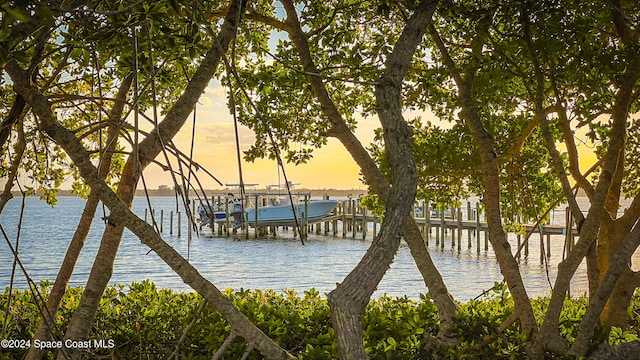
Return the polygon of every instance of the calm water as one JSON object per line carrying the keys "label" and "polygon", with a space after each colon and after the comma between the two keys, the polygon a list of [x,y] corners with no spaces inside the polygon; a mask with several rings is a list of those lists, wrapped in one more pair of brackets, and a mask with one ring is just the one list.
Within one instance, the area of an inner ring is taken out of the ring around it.
{"label": "calm water", "polygon": [[[371,236],[366,240],[337,237],[311,235],[304,246],[289,232],[281,232],[276,239],[242,240],[235,238],[193,236],[188,240],[186,221],[182,219],[182,236],[169,235],[169,212],[185,211],[170,197],[154,197],[151,202],[158,218],[160,210],[164,210],[164,238],[208,279],[220,289],[229,288],[294,289],[301,291],[314,287],[322,293],[330,292],[358,262],[371,243]],[[83,209],[84,200],[73,197],[60,197],[57,206],[53,208],[36,198],[27,198],[19,246],[19,255],[29,277],[37,283],[42,280],[54,280]],[[462,251],[452,248],[449,237],[443,250],[435,246],[434,234],[430,243],[430,252],[450,291],[456,299],[463,301],[476,297],[502,279],[495,256],[491,250],[484,252],[484,237],[478,254],[473,240],[473,248],[467,249],[467,234],[463,232]],[[162,260],[130,233],[126,232],[121,244],[111,284],[127,284],[149,279],[161,287],[190,291]],[[410,254],[408,247],[403,243],[394,262],[374,295],[408,296],[416,299],[427,290]],[[530,245],[530,257],[519,262],[530,296],[547,296],[555,277],[555,268],[562,256],[562,237],[552,237],[552,254],[548,268],[540,261],[539,236],[534,233]],[[98,219],[103,215],[101,206],[72,278],[71,285],[83,285],[86,281],[105,225]],[[15,244],[21,201],[19,197],[11,201],[0,216],[0,221],[11,242]],[[0,288],[10,284],[13,256],[3,237],[0,243]],[[582,265],[573,284],[573,295],[586,290],[586,271]],[[147,206],[145,198],[136,198],[133,211],[143,218]],[[18,268],[13,285],[24,289],[27,283],[23,272]],[[563,218],[564,212],[558,211],[555,218]],[[178,225],[174,214],[174,226]]]}

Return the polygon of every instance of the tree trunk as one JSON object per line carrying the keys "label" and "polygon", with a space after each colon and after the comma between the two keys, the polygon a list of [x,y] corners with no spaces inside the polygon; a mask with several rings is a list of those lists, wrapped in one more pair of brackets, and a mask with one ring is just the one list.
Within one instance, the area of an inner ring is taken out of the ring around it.
{"label": "tree trunk", "polygon": [[[68,285],[76,263],[87,237],[99,203],[99,197],[92,191],[87,200],[81,217],[51,291],[47,300],[46,308],[36,330],[33,339],[46,340],[52,340],[50,325],[55,318],[59,307]],[[109,119],[113,125],[109,126],[107,138],[108,147],[104,152],[98,171],[100,179],[104,180],[110,171],[113,153],[116,148],[116,140],[119,130],[116,125],[122,116],[128,93],[133,77],[128,75],[124,80],[120,87]],[[41,359],[47,351],[43,349],[38,349],[32,346],[27,353],[26,360],[32,360]]]}
{"label": "tree trunk", "polygon": [[[605,217],[602,222],[596,249],[596,264],[592,265],[597,267],[600,275],[595,281],[590,281],[590,289],[597,289],[610,267],[616,253],[623,242],[625,237],[630,231],[631,223],[625,219],[618,219],[619,200],[621,196],[621,188],[624,170],[624,151],[621,151],[618,161],[618,168],[612,180],[612,185],[605,203],[605,209],[611,217]],[[634,292],[639,283],[639,279],[628,265],[622,273],[621,278],[612,290],[600,316],[600,324],[606,327],[616,326],[622,328],[628,327],[629,321],[627,310]],[[589,293],[594,294],[595,290]]]}
{"label": "tree trunk", "polygon": [[[614,326],[625,328],[629,325],[629,318],[627,310],[634,292],[639,283],[638,276],[631,270],[627,264],[620,278],[612,290],[600,316],[600,324],[606,327]],[[598,268],[600,269],[602,275],[598,280],[599,285],[604,279],[605,275],[612,265],[613,260],[623,243],[625,237],[631,230],[620,220],[607,219],[602,222],[597,249]]]}
{"label": "tree trunk", "polygon": [[[413,217],[409,215],[406,221],[404,230],[403,237],[407,244],[432,298],[438,307],[439,327],[439,331],[436,339],[442,345],[449,346],[453,346],[459,343],[459,339],[455,335],[453,328],[458,310],[454,299],[449,292],[440,273],[433,262],[421,234],[420,230]],[[424,334],[425,339],[429,340],[430,333],[426,332]]]}
{"label": "tree trunk", "polygon": [[[134,197],[140,173],[163,149],[165,144],[179,131],[209,82],[235,34],[246,4],[245,0],[233,0],[219,34],[183,93],[176,103],[169,111],[162,122],[139,144],[139,153],[128,158],[118,189],[118,197],[129,207]],[[69,323],[65,339],[82,340],[87,339],[98,308],[101,296],[111,277],[115,258],[124,229],[124,226],[107,226],[79,306]],[[20,94],[27,100],[43,122],[49,120],[49,131],[62,131],[56,127],[50,104],[45,98],[31,87],[27,77],[15,62],[9,62],[6,68]],[[83,353],[80,349],[69,349],[70,357],[78,360]],[[66,144],[58,143],[64,148]],[[56,134],[50,134],[54,139]],[[82,174],[86,178],[89,174]],[[61,352],[60,357],[64,356]]]}
{"label": "tree trunk", "polygon": [[[600,285],[595,294],[590,297],[589,305],[580,323],[578,335],[570,350],[568,355],[577,358],[585,355],[590,341],[593,335],[600,316],[612,293],[624,279],[624,274],[629,271],[628,265],[632,255],[640,243],[640,223],[637,223],[632,230],[628,232],[621,243],[616,248],[616,252],[612,257],[605,275],[600,283]],[[629,305],[629,299],[625,304],[620,304],[626,316],[626,310]]]}
{"label": "tree trunk", "polygon": [[[3,191],[0,195],[0,214],[2,213],[6,205],[13,197],[11,190],[19,173],[20,164],[24,155],[26,148],[26,141],[24,135],[24,130],[21,122],[18,126],[18,141],[14,149],[15,153],[14,156],[9,173],[5,179],[6,182]],[[21,116],[24,117],[24,114]]]}
{"label": "tree trunk", "polygon": [[[485,129],[473,95],[474,78],[477,68],[470,64],[463,74],[450,56],[447,48],[434,27],[430,27],[429,31],[443,57],[443,61],[452,74],[454,80],[458,88],[458,97],[461,109],[459,117],[466,121],[480,152],[482,168],[483,196],[482,200],[485,205],[486,216],[489,232],[489,239],[496,255],[501,272],[514,299],[515,309],[522,326],[523,331],[530,335],[535,334],[538,326],[516,261],[511,251],[507,236],[503,229],[502,224],[500,205],[499,171],[497,157],[491,137]],[[479,58],[485,40],[480,36],[473,40],[472,50]]]}
{"label": "tree trunk", "polygon": [[[64,336],[65,341],[69,339],[76,341],[83,341],[87,340],[97,312],[103,292],[112,276],[114,260],[117,252],[124,228],[120,227],[107,226],[104,233],[86,285],[85,286],[80,303],[71,318]],[[63,360],[68,358],[75,359],[80,359],[83,353],[82,349],[74,348],[69,348],[67,354],[60,353],[58,359]]]}
{"label": "tree trunk", "polygon": [[[307,75],[308,80],[315,95],[321,105],[324,113],[332,124],[330,135],[338,139],[348,151],[360,168],[369,186],[386,203],[391,186],[385,177],[360,142],[346,124],[320,78],[312,75]],[[440,273],[431,258],[415,220],[410,215],[407,219],[403,236],[409,247],[413,258],[433,299],[438,308],[441,325],[439,339],[447,340],[447,333],[457,312],[457,305],[449,293]],[[287,12],[287,25],[280,28],[289,33],[297,49],[302,66],[308,74],[320,73],[313,61],[308,44],[300,26],[295,7],[291,1],[282,1]]]}
{"label": "tree trunk", "polygon": [[[529,357],[533,359],[538,358],[547,350],[558,353],[563,353],[565,345],[558,332],[558,322],[563,306],[565,297],[570,287],[570,283],[576,270],[589,250],[596,243],[603,217],[608,215],[605,206],[609,190],[618,167],[619,154],[624,148],[626,129],[626,123],[634,86],[640,72],[640,57],[636,56],[621,77],[620,86],[616,94],[612,108],[612,123],[608,146],[597,185],[591,198],[591,206],[584,222],[579,228],[579,239],[573,249],[559,265],[553,293],[546,313],[538,335],[535,340]],[[603,269],[599,269],[600,273],[604,273]]]}
{"label": "tree trunk", "polygon": [[633,271],[626,265],[614,287],[610,294],[609,298],[602,311],[600,318],[600,324],[607,328],[614,326],[624,329],[628,328],[631,320],[628,311],[632,299],[636,289],[640,286],[640,278],[637,273]]}
{"label": "tree trunk", "polygon": [[12,61],[7,64],[7,71],[11,77],[16,91],[20,92],[31,105],[41,121],[41,128],[63,148],[78,168],[83,177],[99,197],[109,208],[111,212],[109,216],[109,227],[127,227],[162,258],[181,278],[215,307],[230,324],[233,330],[242,336],[266,358],[271,359],[293,359],[293,357],[276,344],[257,328],[241,313],[232,304],[215,286],[208,281],[178,253],[170,246],[164,242],[151,226],[133,214],[128,207],[97,175],[98,171],[93,165],[85,148],[72,132],[58,124],[49,101],[30,84],[25,74],[16,62]]}
{"label": "tree trunk", "polygon": [[337,348],[340,357],[344,359],[366,359],[362,335],[362,321],[367,303],[395,256],[405,224],[415,198],[417,179],[411,141],[412,131],[404,121],[401,109],[401,85],[417,47],[422,40],[435,8],[437,1],[423,1],[418,7],[407,23],[392,53],[385,63],[385,71],[375,88],[376,106],[383,129],[383,136],[391,170],[393,185],[389,192],[385,208],[385,218],[380,232],[365,255],[344,281],[331,292],[328,298],[332,313]]}
{"label": "tree trunk", "polygon": [[[130,207],[134,197],[140,174],[163,149],[165,144],[179,131],[209,82],[235,34],[244,10],[244,0],[234,0],[231,5],[216,41],[205,57],[182,95],[157,127],[157,131],[153,131],[138,145],[139,153],[131,155],[128,159],[118,189],[117,196]],[[112,275],[114,262],[124,230],[124,226],[107,226],[79,306],[72,317],[67,329],[65,339],[83,340],[87,338],[100,302],[100,298]],[[72,351],[72,359],[80,359],[82,351]]]}
{"label": "tree trunk", "polygon": [[459,84],[459,90],[462,106],[461,117],[466,120],[480,151],[482,164],[483,196],[482,200],[485,206],[486,216],[489,232],[489,238],[497,258],[499,266],[514,300],[515,310],[520,320],[523,332],[528,335],[534,335],[537,330],[537,323],[516,261],[512,253],[506,234],[503,229],[500,206],[500,187],[499,172],[496,155],[490,135],[485,130],[471,96],[472,79],[467,79],[466,84]]}
{"label": "tree trunk", "polygon": [[96,175],[97,171],[93,166],[86,151],[79,140],[68,130],[56,124],[51,112],[44,129],[57,143],[61,145],[77,166],[82,175],[98,196],[110,210],[109,221],[109,227],[126,227],[130,230],[146,245],[151,249],[177,273],[185,283],[189,285],[218,310],[225,320],[229,322],[231,329],[241,336],[267,359],[294,359],[294,357],[276,344],[259,329],[254,325],[210,282],[205,278],[185,259],[172,247],[164,241],[152,226],[132,213],[128,206]]}

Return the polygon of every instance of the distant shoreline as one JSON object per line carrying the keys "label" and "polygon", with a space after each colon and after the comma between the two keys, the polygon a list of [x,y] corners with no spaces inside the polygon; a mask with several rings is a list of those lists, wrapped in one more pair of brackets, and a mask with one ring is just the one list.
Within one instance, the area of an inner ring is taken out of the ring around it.
{"label": "distant shoreline", "polygon": [[[367,194],[367,189],[311,189],[299,188],[293,190],[292,193],[309,194],[313,197],[320,197],[327,195],[330,197],[347,197],[350,195],[355,198]],[[148,189],[146,192],[139,188],[136,192],[136,196],[157,196],[171,197],[176,196],[176,192],[170,189]],[[208,197],[213,196],[222,196],[231,193],[236,193],[237,189],[228,188],[223,189],[218,189],[204,190],[204,194]],[[71,190],[59,190],[56,196],[65,196],[78,197]],[[255,189],[247,190],[247,193],[274,193],[274,190],[263,189]],[[12,193],[15,198],[21,196],[20,192],[13,191]],[[190,196],[197,196],[195,191],[190,191]],[[197,195],[203,196],[203,192],[198,190]],[[286,193],[286,190],[280,190],[280,193]],[[40,192],[32,196],[41,196]]]}
{"label": "distant shoreline", "polygon": [[[355,198],[366,195],[367,189],[314,189],[298,188],[291,191],[294,193],[305,194],[309,194],[313,197],[320,197],[327,195],[330,197],[347,197],[351,196]],[[238,189],[232,188],[225,188],[221,189],[205,189],[204,193],[207,197],[220,195],[221,196],[231,193],[236,193]],[[167,188],[161,189],[148,189],[146,193],[150,196],[162,196],[171,197],[176,196],[176,192]],[[275,193],[273,189],[269,190],[262,188],[255,189],[253,188],[246,193]],[[71,190],[59,190],[56,196],[71,196],[76,197],[77,195],[73,194]],[[136,192],[136,196],[146,196],[145,191],[139,188]],[[587,197],[586,193],[580,188],[576,197]],[[22,194],[17,191],[12,191],[13,197],[18,197]],[[281,189],[278,193],[285,194],[287,190]],[[190,196],[196,196],[196,192],[190,191]],[[202,196],[203,192],[198,190],[197,195]],[[40,191],[32,196],[41,196]]]}

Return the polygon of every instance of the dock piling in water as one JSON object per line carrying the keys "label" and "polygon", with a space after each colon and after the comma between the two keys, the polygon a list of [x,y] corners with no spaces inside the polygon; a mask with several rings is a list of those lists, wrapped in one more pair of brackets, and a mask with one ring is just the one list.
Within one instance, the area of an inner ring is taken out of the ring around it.
{"label": "dock piling in water", "polygon": [[[429,247],[433,232],[435,232],[435,249],[445,249],[445,241],[451,240],[451,248],[461,252],[465,230],[467,234],[467,250],[476,247],[476,253],[489,250],[489,239],[488,226],[481,214],[480,204],[467,201],[466,208],[459,207],[446,210],[425,199],[418,202],[416,208],[411,213],[423,237],[424,244]],[[301,214],[299,230],[294,227],[294,237],[300,236],[305,240],[310,232],[320,236],[337,236],[341,232],[343,238],[359,239],[366,240],[368,235],[377,236],[381,219],[373,215],[370,210],[360,205],[360,201],[351,197],[339,203],[330,215],[314,223],[309,223],[306,217],[307,209]],[[540,234],[540,260],[551,257],[551,235],[563,239],[566,254],[574,245],[577,231],[571,227],[574,218],[568,209],[564,209],[564,224],[523,224],[520,216],[514,220],[521,225],[519,229]],[[211,222],[211,236],[229,236],[237,233],[235,227],[231,232],[232,224],[230,218],[230,203],[225,203],[224,208],[227,216],[225,221]],[[524,248],[524,256],[528,258],[530,236],[523,238],[522,233],[509,234],[517,247],[513,254],[517,259],[521,258],[519,249]],[[253,231],[253,237],[258,237],[277,234],[277,227],[271,226]],[[182,237],[182,213],[177,211],[177,236]],[[253,199],[258,207],[266,206],[265,198],[245,198],[245,202]],[[169,234],[174,235],[173,210],[169,214]],[[160,209],[159,232],[164,232],[164,210]],[[248,227],[245,222],[241,229],[243,238],[250,239]],[[255,210],[252,220],[259,222],[259,212]],[[150,209],[152,218],[157,214],[154,209]],[[149,213],[145,209],[144,216],[147,221]],[[217,204],[221,205],[223,200],[219,196]],[[484,246],[481,245],[481,236],[484,236]],[[328,199],[327,195],[322,199]],[[306,201],[311,200],[307,196]]]}
{"label": "dock piling in water", "polygon": [[170,235],[173,235],[173,211],[171,211],[170,214]]}

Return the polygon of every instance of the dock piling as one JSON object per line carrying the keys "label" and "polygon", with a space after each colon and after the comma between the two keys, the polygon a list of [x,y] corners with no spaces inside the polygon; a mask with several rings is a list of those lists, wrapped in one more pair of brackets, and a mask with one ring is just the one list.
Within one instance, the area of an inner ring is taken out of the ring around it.
{"label": "dock piling", "polygon": [[[471,249],[474,245],[478,254],[483,249],[488,252],[490,237],[486,220],[481,215],[481,202],[472,203],[467,200],[466,209],[462,206],[446,210],[426,199],[418,202],[412,212],[416,223],[422,234],[425,246],[429,246],[432,231],[435,231],[435,244],[436,248],[444,249],[449,231],[451,238],[451,248],[462,252],[462,243],[465,230],[467,233],[467,248]],[[366,240],[371,225],[374,238],[378,234],[380,219],[372,214],[370,210],[362,207],[357,199],[349,198],[339,203],[329,216],[314,223],[309,223],[307,216],[308,207],[299,214],[300,228],[294,230],[294,237],[299,235],[305,240],[309,233],[339,236],[339,231],[342,230],[342,238],[348,238]],[[513,221],[529,232],[536,232],[540,234],[540,255],[541,261],[551,256],[551,236],[562,237],[568,252],[574,246],[576,230],[565,225],[538,224],[534,225],[522,224],[522,218],[518,217]],[[227,221],[218,223],[217,235],[229,234],[232,223],[230,219],[230,205],[226,202],[224,211],[228,214]],[[518,248],[523,247],[525,257],[529,257],[529,243],[527,238],[523,244],[522,234],[509,233],[509,237],[513,242],[517,242]],[[262,235],[273,234],[277,233],[276,227],[254,230],[253,235],[258,238]],[[565,224],[572,224],[573,218],[567,208],[565,212]],[[178,211],[178,237],[181,237],[181,218],[182,214]],[[173,211],[169,216],[170,235],[173,235]],[[160,231],[163,231],[164,214],[161,209],[160,216]],[[250,236],[245,222],[242,226],[246,240]],[[262,198],[255,198],[258,207],[265,206]],[[257,210],[251,219],[259,222]],[[254,198],[247,196],[244,200],[248,203]],[[482,246],[481,236],[484,236],[484,246]],[[521,258],[520,252],[516,257]],[[475,235],[475,242],[471,239]],[[307,196],[306,201],[311,200]],[[155,212],[151,210],[153,217]],[[437,209],[432,212],[432,208]]]}
{"label": "dock piling", "polygon": [[178,211],[177,216],[177,235],[179,239],[181,236],[181,213],[182,212]]}
{"label": "dock piling", "polygon": [[170,214],[170,235],[173,235],[173,211],[171,211]]}

